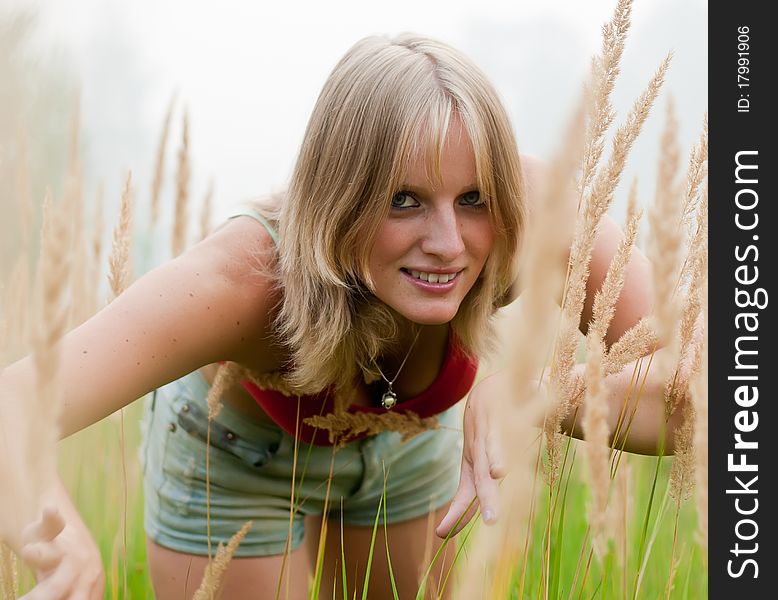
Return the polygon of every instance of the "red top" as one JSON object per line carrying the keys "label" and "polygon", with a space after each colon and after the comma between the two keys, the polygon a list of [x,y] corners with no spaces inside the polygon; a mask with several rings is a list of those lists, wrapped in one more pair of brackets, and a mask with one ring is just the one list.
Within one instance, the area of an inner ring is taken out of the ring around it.
{"label": "red top", "polygon": [[[437,377],[428,388],[415,397],[398,403],[392,410],[398,412],[413,412],[423,419],[440,413],[453,406],[468,393],[474,382],[478,365],[477,359],[468,355],[454,342],[449,342],[443,364]],[[260,389],[255,383],[245,379],[242,384],[268,416],[288,434],[295,436],[297,416],[297,401],[277,391]],[[334,396],[330,388],[319,393],[300,397],[299,438],[302,442],[323,446],[331,445],[326,432],[321,431],[303,422],[306,418],[318,415],[326,415],[334,411]],[[382,407],[369,407],[352,404],[346,411],[350,413],[366,412],[380,414],[388,411]],[[366,437],[365,433],[349,438],[349,441]]]}

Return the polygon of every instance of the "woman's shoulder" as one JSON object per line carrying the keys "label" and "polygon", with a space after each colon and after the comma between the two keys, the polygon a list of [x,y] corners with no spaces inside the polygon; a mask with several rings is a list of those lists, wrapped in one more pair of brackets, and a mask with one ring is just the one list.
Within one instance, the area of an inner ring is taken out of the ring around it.
{"label": "woman's shoulder", "polygon": [[261,221],[248,214],[236,214],[222,223],[198,245],[200,252],[196,253],[209,261],[210,266],[222,275],[231,279],[235,278],[235,283],[242,283],[250,279],[257,283],[263,278],[268,279],[273,278],[276,255],[276,243],[274,231]]}
{"label": "woman's shoulder", "polygon": [[[242,333],[236,340],[249,346],[256,344],[257,339],[267,339],[272,326],[272,320],[280,296],[276,273],[276,246],[270,232],[259,222],[247,216],[226,220],[203,240],[177,259],[183,271],[194,274],[198,281],[190,284],[207,286],[214,304],[210,309],[219,314],[228,315]],[[242,354],[242,348],[236,348],[235,355],[226,358],[232,359]]]}

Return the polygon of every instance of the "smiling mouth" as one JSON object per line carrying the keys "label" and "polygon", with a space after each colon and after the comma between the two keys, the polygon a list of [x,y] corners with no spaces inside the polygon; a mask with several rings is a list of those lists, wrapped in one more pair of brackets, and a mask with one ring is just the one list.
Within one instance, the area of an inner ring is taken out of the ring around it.
{"label": "smiling mouth", "polygon": [[402,271],[416,279],[426,282],[436,284],[444,284],[453,280],[462,272],[461,270],[453,273],[430,273],[421,271],[411,270],[403,268]]}

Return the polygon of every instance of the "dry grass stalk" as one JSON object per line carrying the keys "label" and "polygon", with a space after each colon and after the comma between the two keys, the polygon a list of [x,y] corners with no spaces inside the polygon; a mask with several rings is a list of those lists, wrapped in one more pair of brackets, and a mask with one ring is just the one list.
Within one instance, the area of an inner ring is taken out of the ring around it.
{"label": "dry grass stalk", "polygon": [[605,385],[603,364],[605,349],[603,340],[595,336],[587,336],[587,345],[585,409],[582,419],[582,426],[586,443],[583,448],[586,459],[589,486],[591,494],[587,509],[587,513],[593,549],[601,561],[607,552],[608,532],[606,519],[610,480],[609,453],[608,392]]}
{"label": "dry grass stalk", "polygon": [[693,375],[690,387],[691,397],[695,411],[694,438],[696,485],[698,532],[703,548],[707,550],[708,542],[708,397],[708,332],[707,328],[708,316],[708,303],[707,298],[708,290],[707,267],[700,290],[704,326],[703,331],[703,340],[700,352],[700,369]]}
{"label": "dry grass stalk", "polygon": [[132,200],[131,173],[128,173],[121,199],[119,221],[114,229],[112,249],[109,259],[109,272],[108,277],[113,298],[118,297],[127,287],[131,280],[131,265],[132,231]]}
{"label": "dry grass stalk", "polygon": [[422,418],[412,411],[402,412],[390,412],[375,414],[362,412],[358,413],[330,413],[326,415],[315,415],[302,420],[306,424],[327,431],[330,443],[344,444],[357,435],[375,435],[383,431],[394,431],[402,434],[402,440],[406,441],[419,434],[429,430],[438,429],[439,425],[437,416]]}
{"label": "dry grass stalk", "polygon": [[453,597],[469,600],[473,598],[507,598],[511,576],[520,560],[522,548],[529,528],[529,510],[535,475],[535,458],[540,451],[540,439],[527,424],[538,418],[536,406],[516,407],[510,420],[511,434],[517,439],[532,440],[531,444],[522,448],[510,471],[500,485],[499,522],[488,527],[478,523],[466,559],[460,568],[461,579]]}
{"label": "dry grass stalk", "polygon": [[682,214],[684,223],[690,224],[691,218],[695,211],[696,201],[699,195],[700,188],[707,175],[708,143],[708,117],[706,112],[704,119],[703,129],[700,135],[699,143],[691,149],[687,175],[686,192]]}
{"label": "dry grass stalk", "polygon": [[[27,481],[26,466],[18,458],[18,449],[27,443],[28,428],[20,427],[27,403],[21,402],[18,396],[10,396],[7,389],[0,388],[0,479],[6,491],[0,494],[0,598],[15,598],[15,555],[2,543],[2,539],[18,548],[21,531],[19,519],[28,516],[21,511],[29,504],[30,496],[26,487]],[[0,375],[2,375],[4,366],[14,360],[23,344],[19,334],[24,326],[20,326],[21,317],[26,317],[27,277],[26,257],[19,256],[7,288],[0,281],[0,361]],[[23,288],[19,283],[19,273],[23,273],[24,279]]]}
{"label": "dry grass stalk", "polygon": [[159,215],[159,201],[164,175],[166,149],[176,98],[175,94],[171,97],[165,117],[159,142],[151,193],[151,206],[150,217],[152,226],[157,223]]}
{"label": "dry grass stalk", "polygon": [[284,375],[278,371],[266,373],[258,373],[246,370],[244,376],[258,386],[260,389],[276,391],[290,398],[295,398],[297,394],[294,389],[289,384]]}
{"label": "dry grass stalk", "polygon": [[185,109],[183,117],[181,145],[179,149],[178,158],[176,197],[172,241],[172,256],[177,256],[185,249],[187,242],[188,214],[190,172],[189,151],[189,133],[188,114]]}
{"label": "dry grass stalk", "polygon": [[[406,441],[425,431],[439,428],[437,417],[422,418],[412,412],[392,412],[379,414],[363,413],[348,413],[346,409],[350,403],[349,396],[339,390],[336,394],[333,412],[325,415],[317,415],[304,419],[305,424],[327,431],[330,443],[344,444],[355,436],[364,434],[372,435],[385,431],[395,431],[402,434],[402,439]],[[229,376],[230,380],[248,379],[262,389],[277,391],[290,398],[296,398],[298,394],[281,372],[255,373],[236,366],[234,375]],[[216,391],[208,395],[214,399],[214,410],[219,410],[216,398]]]}
{"label": "dry grass stalk", "polygon": [[596,293],[593,308],[593,316],[587,334],[603,341],[615,313],[615,307],[623,286],[625,273],[637,235],[642,214],[637,208],[636,183],[633,182],[629,197],[625,233],[610,264],[601,289]]}
{"label": "dry grass stalk", "polygon": [[679,501],[689,499],[696,474],[695,466],[697,452],[695,448],[695,425],[700,423],[695,414],[695,403],[689,399],[689,382],[698,375],[701,368],[703,341],[695,329],[705,326],[702,310],[703,295],[703,287],[707,271],[707,188],[699,203],[697,214],[697,230],[690,247],[690,253],[686,264],[691,265],[689,286],[685,291],[685,298],[681,313],[679,340],[679,349],[680,363],[676,370],[672,394],[668,399],[667,409],[668,415],[673,413],[682,399],[687,399],[683,408],[683,424],[676,433],[675,457],[671,474],[671,495]]}
{"label": "dry grass stalk", "polygon": [[64,207],[52,206],[50,192],[44,204],[41,250],[37,273],[37,313],[35,319],[37,327],[32,340],[34,365],[37,373],[36,393],[29,406],[24,425],[34,430],[29,431],[27,439],[28,447],[19,453],[26,458],[26,480],[23,485],[27,493],[20,496],[29,500],[18,522],[25,524],[33,520],[39,509],[39,499],[57,475],[57,444],[59,437],[60,390],[57,381],[60,364],[59,353],[59,341],[66,331],[67,323],[67,311],[65,302],[71,259],[68,220],[68,215],[64,213]]}
{"label": "dry grass stalk", "polygon": [[606,358],[605,367],[606,376],[620,372],[628,364],[644,356],[657,345],[658,340],[650,318],[643,318],[620,337],[611,347]]}
{"label": "dry grass stalk", "polygon": [[14,554],[6,544],[0,542],[0,599],[9,600],[16,598],[17,581],[18,579],[17,560]]}
{"label": "dry grass stalk", "polygon": [[580,167],[581,176],[578,183],[579,197],[583,198],[584,193],[591,183],[604,148],[604,136],[616,116],[609,99],[620,71],[620,62],[629,28],[632,5],[632,0],[620,0],[615,10],[611,21],[605,24],[602,29],[603,36],[601,54],[593,59],[592,70],[592,85],[587,123],[586,143]]}
{"label": "dry grass stalk", "polygon": [[702,187],[707,178],[708,136],[708,123],[706,114],[699,142],[691,151],[686,178],[686,189],[681,216],[681,225],[685,228],[689,242],[678,285],[690,292],[694,277],[699,274],[698,264],[702,251],[707,251],[707,211],[708,205],[707,186]]}
{"label": "dry grass stalk", "polygon": [[[569,195],[568,182],[573,181],[576,167],[580,164],[584,141],[584,106],[581,105],[568,127],[562,147],[540,187],[539,194],[540,201],[535,215],[529,215],[536,220],[528,230],[527,241],[522,252],[523,263],[520,272],[527,282],[516,324],[505,329],[517,332],[507,352],[512,369],[515,389],[520,390],[534,375],[538,359],[545,359],[545,355],[526,356],[526,348],[532,347],[530,340],[546,339],[553,340],[555,331],[544,328],[540,323],[552,323],[558,315],[564,326],[565,312],[553,315],[548,312],[564,287],[564,272],[557,267],[564,262],[568,241],[574,233],[559,225],[568,223],[565,204]],[[547,473],[551,487],[556,479],[561,447],[560,424],[567,407],[563,406],[564,389],[554,376],[552,363],[549,395],[553,404],[544,420],[549,469]]]}
{"label": "dry grass stalk", "polygon": [[[606,525],[609,539],[614,539],[615,555],[620,565],[626,568],[629,563],[628,546],[628,531],[634,507],[632,476],[632,465],[629,459],[621,460],[611,484],[611,495],[609,501],[609,507],[606,517]],[[626,573],[622,580],[627,582]]]}
{"label": "dry grass stalk", "polygon": [[222,583],[223,576],[236,550],[247,534],[254,521],[247,521],[239,531],[233,535],[225,547],[222,542],[219,544],[215,558],[207,566],[201,583],[198,589],[193,596],[193,600],[211,600],[218,597]]}
{"label": "dry grass stalk", "polygon": [[675,334],[680,314],[676,293],[682,247],[681,210],[682,193],[676,181],[679,167],[679,150],[676,137],[677,125],[674,114],[672,101],[668,101],[666,126],[662,135],[660,159],[655,202],[649,214],[650,232],[647,248],[647,254],[652,266],[654,293],[653,322],[659,344],[665,350],[653,364],[657,377],[668,378],[677,363],[678,346]]}
{"label": "dry grass stalk", "polygon": [[695,473],[694,425],[695,421],[693,402],[685,402],[683,408],[683,420],[680,427],[676,428],[674,436],[674,453],[669,484],[669,492],[671,497],[679,502],[685,501],[691,496],[694,485]]}
{"label": "dry grass stalk", "polygon": [[207,398],[209,420],[215,419],[221,411],[223,407],[221,399],[226,389],[233,385],[244,377],[244,369],[238,363],[230,362],[225,362],[219,367],[209,390]]}
{"label": "dry grass stalk", "polygon": [[696,291],[700,284],[700,261],[706,260],[707,252],[707,237],[708,233],[707,222],[708,198],[706,188],[700,196],[700,188],[707,175],[708,120],[706,114],[699,144],[692,149],[687,170],[686,192],[682,214],[682,225],[686,229],[689,241],[686,257],[682,266],[678,283],[678,287],[685,292],[686,301],[682,310],[680,347],[679,351],[682,362],[688,357],[694,323],[699,313],[698,295]]}
{"label": "dry grass stalk", "polygon": [[[510,574],[519,562],[528,531],[530,507],[533,495],[536,463],[540,451],[538,438],[530,428],[547,410],[546,398],[538,391],[537,382],[547,354],[537,349],[536,340],[552,340],[557,309],[554,301],[564,285],[563,257],[572,232],[558,226],[567,222],[565,203],[569,197],[569,186],[580,160],[583,142],[583,106],[570,122],[559,157],[552,161],[539,191],[539,204],[530,216],[531,226],[527,228],[527,241],[521,255],[520,278],[524,285],[518,310],[510,312],[501,330],[510,332],[505,348],[510,378],[494,380],[504,384],[506,389],[490,390],[490,394],[503,401],[495,444],[509,474],[499,487],[499,525],[478,528],[456,596],[463,598],[486,597],[504,597],[510,580]],[[527,448],[526,441],[534,439],[533,447]],[[482,597],[482,585],[490,590]]]}
{"label": "dry grass stalk", "polygon": [[644,123],[663,83],[670,59],[669,54],[658,69],[643,92],[635,102],[625,122],[617,130],[613,138],[611,154],[607,164],[599,170],[581,208],[570,253],[568,282],[565,292],[562,323],[551,371],[552,380],[561,392],[560,409],[557,415],[560,422],[569,411],[574,388],[572,375],[578,343],[578,328],[586,294],[586,283],[589,273],[589,264],[599,222],[610,206],[626,162],[626,158]]}
{"label": "dry grass stalk", "polygon": [[211,179],[201,207],[200,220],[200,240],[205,239],[212,229],[212,204],[214,192],[214,184],[213,179]]}
{"label": "dry grass stalk", "polygon": [[695,331],[699,323],[701,307],[700,290],[707,266],[707,215],[708,199],[706,191],[700,201],[697,213],[697,230],[692,240],[690,250],[685,263],[690,266],[688,283],[685,287],[683,304],[680,313],[680,329],[678,337],[680,364],[676,370],[675,383],[673,394],[668,403],[668,414],[672,414],[681,398],[686,395],[690,373],[683,365],[688,365],[699,350],[700,341],[695,338]]}

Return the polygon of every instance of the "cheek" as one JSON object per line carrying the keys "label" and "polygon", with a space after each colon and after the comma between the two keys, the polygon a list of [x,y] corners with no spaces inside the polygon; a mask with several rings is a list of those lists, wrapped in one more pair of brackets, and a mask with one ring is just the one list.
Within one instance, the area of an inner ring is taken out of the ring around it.
{"label": "cheek", "polygon": [[494,247],[495,239],[495,235],[494,228],[491,223],[483,223],[473,229],[470,244],[471,252],[473,256],[482,262],[485,262]]}
{"label": "cheek", "polygon": [[389,269],[392,262],[396,260],[398,256],[399,240],[395,231],[390,226],[384,225],[379,231],[375,239],[369,258],[369,268],[373,277],[379,277]]}
{"label": "cheek", "polygon": [[376,236],[370,256],[370,260],[371,268],[385,269],[402,258],[413,244],[413,237],[410,233],[408,227],[386,223],[381,227]]}

